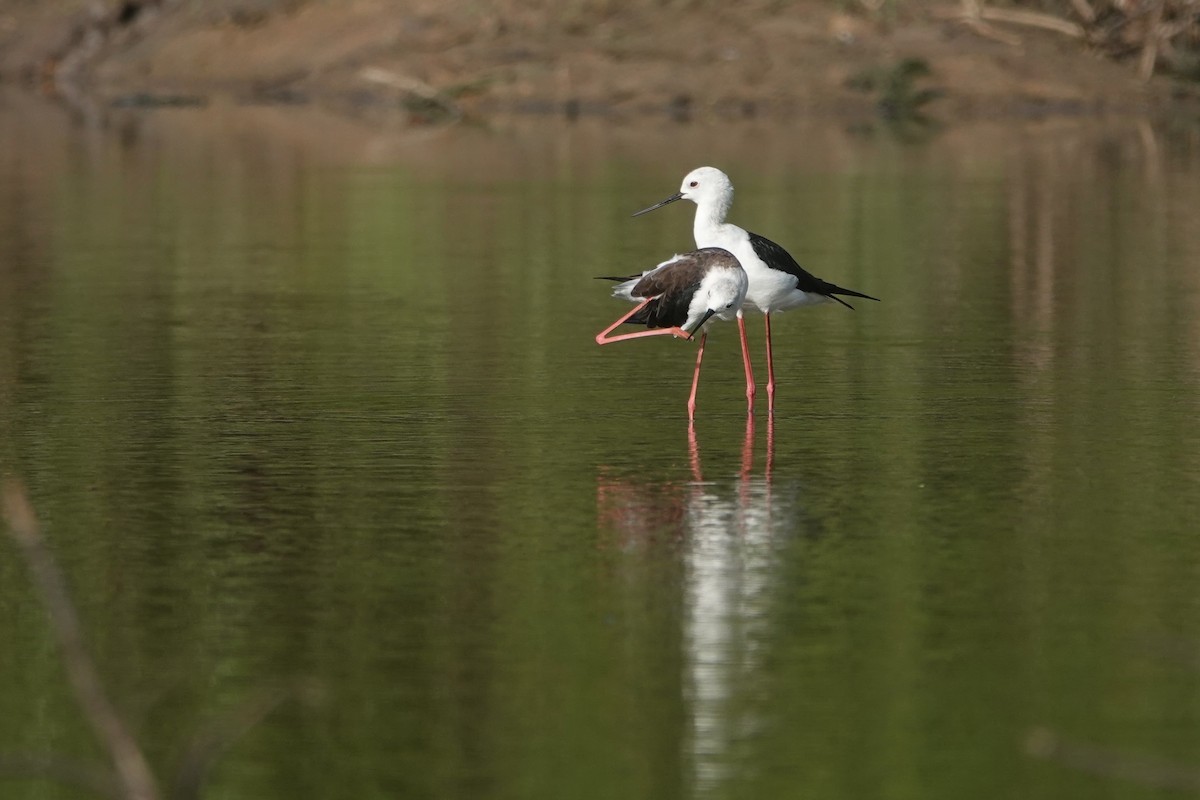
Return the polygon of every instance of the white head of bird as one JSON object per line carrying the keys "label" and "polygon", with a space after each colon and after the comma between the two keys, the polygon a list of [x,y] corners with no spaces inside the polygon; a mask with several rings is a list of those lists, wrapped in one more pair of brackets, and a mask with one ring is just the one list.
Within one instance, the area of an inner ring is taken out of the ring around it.
{"label": "white head of bird", "polygon": [[728,176],[722,170],[709,166],[703,166],[689,172],[682,181],[680,191],[658,203],[633,215],[638,216],[678,200],[690,200],[698,206],[694,223],[698,241],[710,237],[700,235],[701,231],[710,231],[724,223],[733,200],[734,188]]}
{"label": "white head of bird", "polygon": [[[729,260],[733,268],[715,269],[710,271],[701,282],[690,302],[688,320],[684,327],[694,332],[705,324],[711,316],[727,321],[735,319],[745,299],[748,283],[746,275],[730,254]],[[696,319],[702,319],[701,325],[695,325]]]}
{"label": "white head of bird", "polygon": [[732,203],[734,188],[728,176],[719,169],[707,165],[691,171],[684,177],[679,194],[682,199],[690,200],[698,205],[722,209],[721,218]]}

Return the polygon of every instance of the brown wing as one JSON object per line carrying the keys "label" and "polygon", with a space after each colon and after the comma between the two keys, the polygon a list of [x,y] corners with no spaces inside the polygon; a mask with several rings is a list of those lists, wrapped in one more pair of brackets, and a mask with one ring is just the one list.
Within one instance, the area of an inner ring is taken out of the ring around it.
{"label": "brown wing", "polygon": [[678,255],[648,273],[633,287],[631,294],[636,297],[673,296],[686,294],[689,298],[711,268],[737,266],[738,262],[732,254],[722,248],[705,248]]}

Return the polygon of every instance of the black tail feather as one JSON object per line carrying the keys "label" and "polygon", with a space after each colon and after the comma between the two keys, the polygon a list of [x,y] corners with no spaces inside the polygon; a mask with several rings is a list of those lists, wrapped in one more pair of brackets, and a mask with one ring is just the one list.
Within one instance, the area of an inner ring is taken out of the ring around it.
{"label": "black tail feather", "polygon": [[836,295],[842,295],[867,299],[880,302],[878,298],[853,290],[847,289],[831,284],[827,283],[822,294],[836,301],[849,309],[854,310],[853,306]]}
{"label": "black tail feather", "polygon": [[606,280],[616,282],[625,282],[641,276],[639,274],[634,276],[627,276],[623,277],[619,276],[595,276],[594,279],[601,280]]}

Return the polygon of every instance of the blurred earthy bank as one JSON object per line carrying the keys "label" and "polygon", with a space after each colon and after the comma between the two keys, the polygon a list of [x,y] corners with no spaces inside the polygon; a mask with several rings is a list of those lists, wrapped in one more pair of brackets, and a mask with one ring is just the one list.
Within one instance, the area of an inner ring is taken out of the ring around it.
{"label": "blurred earthy bank", "polygon": [[225,99],[245,104],[316,105],[362,117],[403,115],[413,122],[512,112],[629,117],[656,115],[677,118],[786,118],[799,115],[928,114],[942,120],[999,116],[1163,114],[1195,118],[1200,96],[1200,2],[1193,0],[589,0],[80,0],[0,0],[0,80],[53,94],[126,107],[203,105]]}

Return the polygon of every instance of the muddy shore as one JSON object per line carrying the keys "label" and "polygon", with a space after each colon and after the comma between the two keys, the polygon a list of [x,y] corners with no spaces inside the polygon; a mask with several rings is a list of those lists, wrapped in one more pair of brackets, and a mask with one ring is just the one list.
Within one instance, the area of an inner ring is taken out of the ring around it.
{"label": "muddy shore", "polygon": [[[739,6],[589,1],[561,4],[530,0],[484,5],[450,0],[400,5],[382,0],[348,0],[336,3],[296,0],[225,0],[202,4],[171,0],[130,0],[105,6],[74,1],[46,5],[10,0],[0,3],[0,80],[102,107],[162,107],[230,102],[252,105],[314,105],[375,123],[408,124],[513,112],[618,118],[662,117],[679,120],[786,119],[808,116],[863,118],[914,111],[939,122],[998,117],[1153,115],[1199,119],[1200,86],[1162,77],[1139,81],[1131,64],[1102,59],[1079,43],[1048,32],[1020,28],[1004,42],[980,36],[952,18],[937,4],[907,4],[905,15],[886,19],[839,10],[847,5],[816,1],[781,4],[752,0]],[[906,63],[921,67],[902,75]]]}

